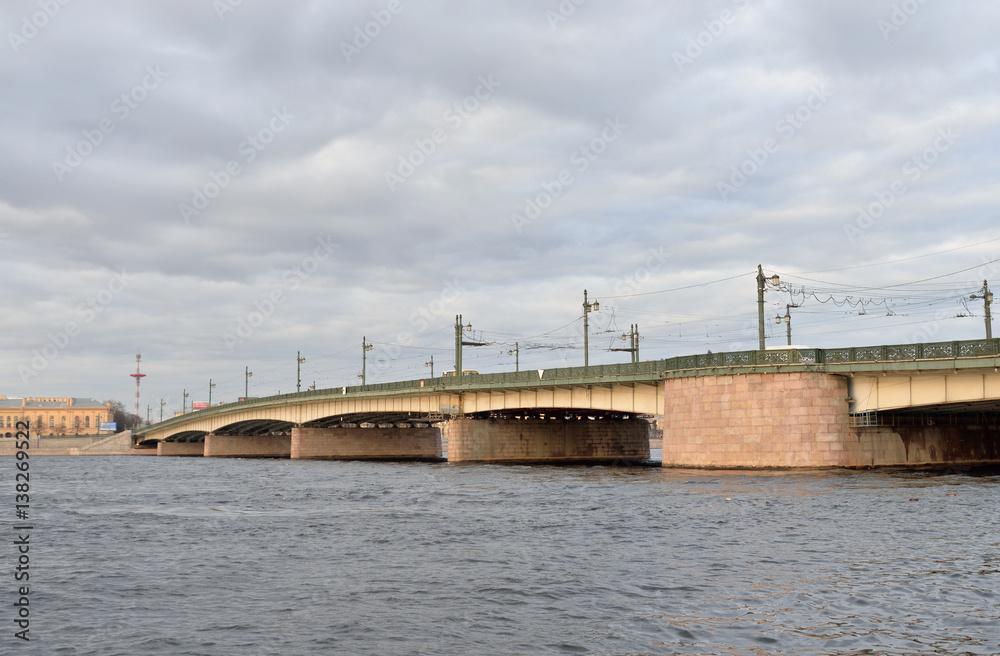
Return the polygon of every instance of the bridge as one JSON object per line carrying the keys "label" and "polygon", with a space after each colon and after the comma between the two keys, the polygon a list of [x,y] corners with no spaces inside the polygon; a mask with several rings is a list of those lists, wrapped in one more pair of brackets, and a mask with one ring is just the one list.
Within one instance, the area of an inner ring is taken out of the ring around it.
{"label": "bridge", "polygon": [[135,431],[136,447],[155,447],[159,455],[195,455],[213,457],[285,457],[307,459],[440,459],[442,431],[448,440],[447,459],[454,462],[611,462],[649,458],[648,417],[661,417],[664,467],[847,467],[1000,462],[1000,339],[828,349],[785,349],[699,354],[646,362],[433,378],[302,392],[244,401],[188,413]]}

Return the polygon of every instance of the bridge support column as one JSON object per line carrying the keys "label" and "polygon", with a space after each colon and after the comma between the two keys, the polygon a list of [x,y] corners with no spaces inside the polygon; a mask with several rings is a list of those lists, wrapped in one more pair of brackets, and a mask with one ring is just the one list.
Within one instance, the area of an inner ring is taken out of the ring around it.
{"label": "bridge support column", "polygon": [[663,465],[681,467],[738,468],[845,467],[858,466],[856,449],[852,445],[849,423],[847,382],[843,377],[817,372],[723,375],[665,379],[665,400],[663,424]]}
{"label": "bridge support column", "polygon": [[159,441],[155,452],[157,456],[187,456],[192,457],[204,455],[205,448],[205,444],[201,442],[173,442]]}
{"label": "bridge support column", "polygon": [[448,462],[537,462],[570,463],[607,463],[619,460],[641,460],[649,458],[648,422],[639,418],[619,419],[541,419],[537,418],[515,419],[490,419],[458,418],[449,421]]}
{"label": "bridge support column", "polygon": [[442,457],[440,430],[436,427],[376,428],[325,428],[293,427],[291,441],[291,458],[296,459],[348,460],[436,460]]}
{"label": "bridge support column", "polygon": [[212,433],[206,434],[204,453],[205,457],[279,458],[289,458],[291,453],[291,439],[289,435],[244,436],[218,435]]}

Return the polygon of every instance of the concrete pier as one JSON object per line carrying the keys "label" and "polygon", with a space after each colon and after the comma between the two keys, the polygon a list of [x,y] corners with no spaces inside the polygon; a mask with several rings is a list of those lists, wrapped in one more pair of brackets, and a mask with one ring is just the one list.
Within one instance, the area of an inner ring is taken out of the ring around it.
{"label": "concrete pier", "polygon": [[205,438],[204,457],[211,457],[274,458],[289,458],[291,454],[291,437],[286,435],[245,436],[217,435],[213,433],[208,433]]}
{"label": "concrete pier", "polygon": [[484,419],[464,418],[452,419],[449,423],[448,462],[539,462],[562,463],[606,463],[618,460],[640,460],[649,458],[648,422],[639,418],[619,419],[608,418],[592,420],[585,418],[579,419],[543,419],[539,418],[517,419]]}
{"label": "concrete pier", "polygon": [[157,443],[156,456],[198,457],[204,456],[205,446],[204,442],[171,442],[161,441]]}
{"label": "concrete pier", "polygon": [[440,430],[436,427],[348,428],[324,428],[296,427],[292,429],[291,446],[291,459],[355,460],[434,460],[442,457]]}

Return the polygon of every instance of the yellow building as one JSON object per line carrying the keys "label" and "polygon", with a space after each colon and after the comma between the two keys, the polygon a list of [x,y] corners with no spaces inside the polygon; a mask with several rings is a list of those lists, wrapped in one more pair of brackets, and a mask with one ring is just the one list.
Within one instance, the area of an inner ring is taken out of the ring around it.
{"label": "yellow building", "polygon": [[33,398],[9,398],[0,394],[0,437],[13,438],[17,432],[16,425],[17,421],[29,421],[31,437],[61,435],[69,436],[82,435],[98,435],[101,422],[113,421],[109,403],[102,403],[92,398],[65,398],[61,397]]}

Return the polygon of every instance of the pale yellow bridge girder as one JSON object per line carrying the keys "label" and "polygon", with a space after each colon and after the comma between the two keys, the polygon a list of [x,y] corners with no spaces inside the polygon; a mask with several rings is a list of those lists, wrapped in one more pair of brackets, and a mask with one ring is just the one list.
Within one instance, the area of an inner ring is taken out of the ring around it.
{"label": "pale yellow bridge girder", "polygon": [[852,400],[851,412],[879,411],[995,401],[1000,405],[1000,372],[990,371],[951,373],[889,373],[882,375],[855,375],[849,379],[849,393]]}

